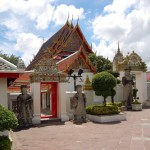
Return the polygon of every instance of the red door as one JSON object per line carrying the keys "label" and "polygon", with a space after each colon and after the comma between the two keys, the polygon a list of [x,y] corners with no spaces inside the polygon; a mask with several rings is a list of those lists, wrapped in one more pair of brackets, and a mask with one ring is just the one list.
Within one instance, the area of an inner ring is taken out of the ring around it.
{"label": "red door", "polygon": [[41,118],[56,118],[57,116],[57,87],[58,83],[56,82],[41,82]]}

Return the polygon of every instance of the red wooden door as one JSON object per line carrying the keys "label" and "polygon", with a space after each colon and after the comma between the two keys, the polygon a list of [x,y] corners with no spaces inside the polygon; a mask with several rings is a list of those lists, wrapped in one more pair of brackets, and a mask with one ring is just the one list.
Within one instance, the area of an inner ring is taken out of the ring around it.
{"label": "red wooden door", "polygon": [[[59,84],[56,82],[41,82],[41,118],[57,118],[57,93],[58,95],[57,88],[58,90],[57,86]],[[45,106],[46,104],[45,108],[47,109],[48,108],[50,109],[46,111],[50,111],[49,113],[45,114],[43,113],[42,108],[43,102],[43,98],[42,94],[45,94],[46,92],[45,98],[46,96],[45,100],[46,100],[45,104],[46,102]],[[46,91],[49,90],[49,93]]]}

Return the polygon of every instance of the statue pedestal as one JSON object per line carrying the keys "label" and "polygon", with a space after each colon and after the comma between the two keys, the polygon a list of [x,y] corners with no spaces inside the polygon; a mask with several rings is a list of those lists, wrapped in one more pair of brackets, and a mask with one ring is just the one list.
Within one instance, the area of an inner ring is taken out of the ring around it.
{"label": "statue pedestal", "polygon": [[35,114],[33,115],[32,124],[40,124],[41,122],[41,115],[39,114]]}
{"label": "statue pedestal", "polygon": [[61,113],[61,121],[64,122],[69,120],[69,117],[67,113]]}

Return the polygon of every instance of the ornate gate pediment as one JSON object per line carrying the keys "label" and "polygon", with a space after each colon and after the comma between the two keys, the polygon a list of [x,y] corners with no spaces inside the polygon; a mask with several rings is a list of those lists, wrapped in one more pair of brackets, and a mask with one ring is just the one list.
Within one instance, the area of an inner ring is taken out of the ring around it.
{"label": "ornate gate pediment", "polygon": [[46,81],[51,82],[49,81],[53,82],[51,81],[60,82],[66,82],[66,78],[67,74],[66,73],[58,72],[57,66],[55,60],[51,57],[50,53],[46,52],[44,56],[41,59],[38,64],[36,64],[34,69],[34,73],[30,75],[31,83],[34,82],[39,82]]}

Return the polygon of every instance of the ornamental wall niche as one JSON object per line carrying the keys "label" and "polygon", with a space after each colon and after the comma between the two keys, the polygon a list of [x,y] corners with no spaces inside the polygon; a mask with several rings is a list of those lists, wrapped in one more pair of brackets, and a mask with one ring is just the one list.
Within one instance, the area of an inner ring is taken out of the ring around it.
{"label": "ornamental wall niche", "polygon": [[133,51],[130,55],[127,55],[124,59],[123,57],[122,61],[120,61],[116,62],[116,65],[117,71],[125,71],[123,70],[127,67],[125,66],[130,66],[131,70],[134,71],[139,71],[146,72],[147,70],[147,68],[145,62],[143,62],[141,58],[138,54]]}
{"label": "ornamental wall niche", "polygon": [[58,71],[56,63],[54,59],[53,58],[53,57],[50,52],[47,51],[42,57],[40,61],[35,65],[34,69],[34,73],[30,75],[30,77],[31,83],[36,82],[40,82],[44,81],[51,82],[66,82],[66,79],[67,75],[68,74],[64,73]]}

